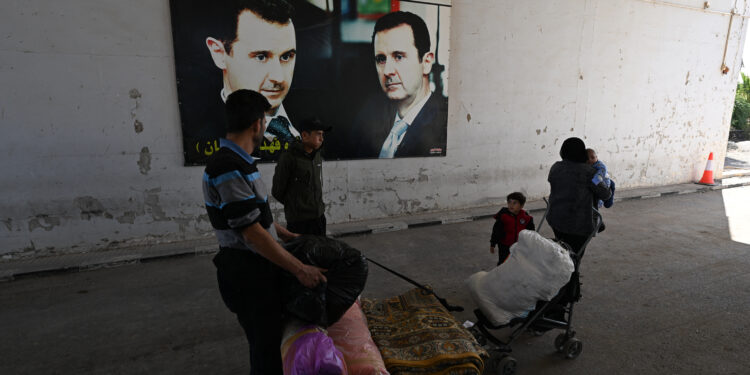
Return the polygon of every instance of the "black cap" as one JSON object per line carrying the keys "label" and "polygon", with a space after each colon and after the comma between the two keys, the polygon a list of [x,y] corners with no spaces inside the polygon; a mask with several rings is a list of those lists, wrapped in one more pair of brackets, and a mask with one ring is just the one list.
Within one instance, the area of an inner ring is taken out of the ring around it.
{"label": "black cap", "polygon": [[307,119],[303,121],[298,127],[300,131],[305,131],[309,132],[321,130],[325,132],[329,131],[333,128],[330,126],[325,126],[317,117],[312,119]]}

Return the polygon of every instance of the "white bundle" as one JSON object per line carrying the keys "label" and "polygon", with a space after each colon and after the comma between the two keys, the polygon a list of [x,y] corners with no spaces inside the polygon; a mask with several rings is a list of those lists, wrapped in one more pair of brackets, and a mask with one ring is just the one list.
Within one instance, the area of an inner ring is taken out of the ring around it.
{"label": "white bundle", "polygon": [[535,306],[538,300],[549,301],[568,282],[574,269],[574,265],[568,251],[553,241],[543,237],[535,231],[524,230],[519,233],[519,240],[510,247],[510,255],[504,263],[488,272],[483,271],[473,274],[467,281],[471,296],[485,315],[493,325],[506,324],[515,317],[525,317]]}

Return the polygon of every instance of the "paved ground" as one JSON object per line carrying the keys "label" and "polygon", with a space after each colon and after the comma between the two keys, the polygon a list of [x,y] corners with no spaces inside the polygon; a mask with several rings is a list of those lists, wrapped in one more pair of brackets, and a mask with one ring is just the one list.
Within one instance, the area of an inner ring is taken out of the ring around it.
{"label": "paved ground", "polygon": [[[575,325],[585,348],[578,360],[563,360],[553,351],[554,332],[540,337],[524,336],[514,345],[514,356],[519,360],[519,374],[747,374],[750,364],[747,356],[750,298],[750,186],[699,193],[663,195],[659,198],[622,200],[604,213],[608,229],[592,241],[582,265],[584,298],[577,307]],[[234,374],[247,372],[246,345],[239,326],[220,301],[209,256],[190,256],[143,260],[131,265],[78,272],[19,276],[13,281],[0,283],[0,319],[0,374]],[[477,220],[341,238],[374,259],[379,260],[419,281],[431,284],[443,297],[468,309],[455,315],[460,320],[472,319],[472,303],[463,282],[471,273],[492,267],[496,259],[486,249],[492,219]],[[405,282],[373,266],[363,297],[380,298],[396,295],[412,288]]]}

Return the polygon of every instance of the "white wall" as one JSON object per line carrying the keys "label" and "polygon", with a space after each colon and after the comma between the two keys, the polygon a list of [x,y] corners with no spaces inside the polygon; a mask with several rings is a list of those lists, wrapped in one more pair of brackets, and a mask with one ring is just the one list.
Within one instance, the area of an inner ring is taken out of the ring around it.
{"label": "white wall", "polygon": [[[713,151],[721,170],[744,41],[745,18],[734,16],[726,57],[729,75],[720,71],[730,16],[639,0],[454,0],[452,12],[448,157],[326,162],[324,167],[329,223],[495,203],[512,190],[522,190],[535,199],[547,193],[546,175],[565,137],[581,136],[608,165],[620,188],[663,185],[695,180],[702,171],[709,151]],[[37,255],[210,236],[200,190],[201,167],[183,167],[168,0],[127,0],[8,1],[0,1],[0,176],[0,254]],[[733,0],[712,1],[710,11],[728,12],[735,4]],[[672,0],[686,7],[701,8],[703,1]],[[273,165],[262,165],[263,178],[270,184]],[[745,0],[736,4],[741,14],[749,14]]]}

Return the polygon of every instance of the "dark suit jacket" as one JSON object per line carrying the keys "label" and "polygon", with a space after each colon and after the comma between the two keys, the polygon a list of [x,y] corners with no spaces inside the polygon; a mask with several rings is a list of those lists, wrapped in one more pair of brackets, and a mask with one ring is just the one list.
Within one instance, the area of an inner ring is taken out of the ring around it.
{"label": "dark suit jacket", "polygon": [[[447,110],[447,98],[433,92],[406,132],[402,141],[393,157],[415,157],[446,156]],[[396,115],[396,105],[382,96],[381,92],[378,99],[370,99],[358,116],[356,122],[357,128],[354,135],[358,138],[357,157],[362,158],[377,158],[384,142],[388,136]]]}

